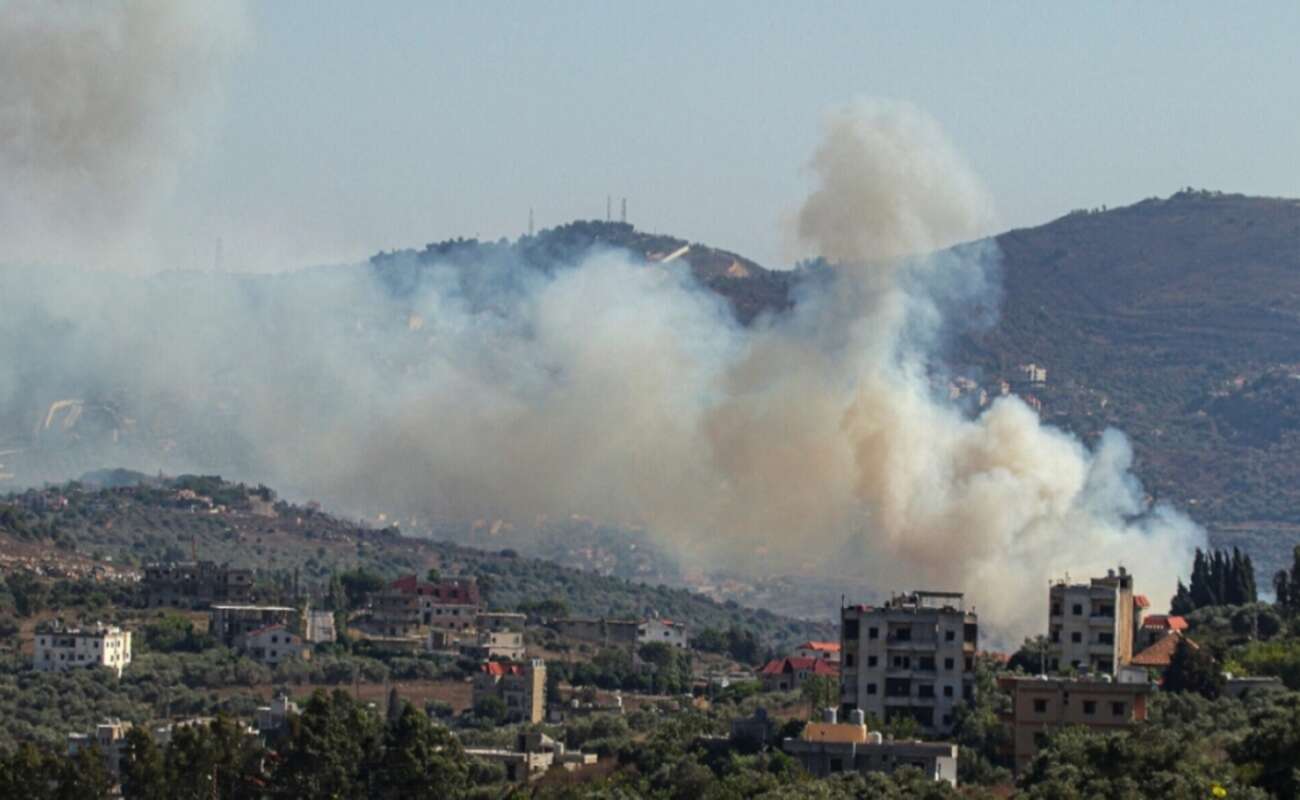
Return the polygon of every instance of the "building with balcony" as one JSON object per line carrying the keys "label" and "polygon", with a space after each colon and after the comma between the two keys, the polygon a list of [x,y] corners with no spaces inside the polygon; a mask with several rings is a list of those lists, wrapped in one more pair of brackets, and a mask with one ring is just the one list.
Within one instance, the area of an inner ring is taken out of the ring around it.
{"label": "building with balcony", "polygon": [[1050,732],[1062,727],[1080,725],[1099,730],[1121,730],[1137,722],[1147,719],[1147,700],[1156,688],[1148,682],[1114,682],[1108,676],[1098,679],[1073,679],[1038,677],[1008,677],[999,678],[999,685],[1012,696],[1012,708],[1002,718],[1010,733],[1009,741],[1017,773],[1028,766]]}
{"label": "building with balcony", "polygon": [[1092,578],[1088,583],[1071,583],[1068,579],[1054,581],[1049,588],[1048,672],[1056,673],[1066,670],[1089,673],[1114,675],[1131,661],[1146,599],[1133,593],[1133,577],[1122,566],[1117,570],[1110,570],[1105,578]]}
{"label": "building with balcony", "polygon": [[111,669],[120,677],[125,669],[131,662],[131,632],[120,628],[99,623],[85,628],[68,627],[56,622],[36,631],[33,652],[33,668],[40,672],[60,672],[83,667]]}
{"label": "building with balcony", "polygon": [[902,716],[914,718],[927,732],[944,733],[952,730],[954,708],[965,699],[973,699],[978,631],[977,614],[965,611],[962,593],[916,591],[895,597],[881,606],[854,605],[841,609],[841,713],[848,715],[855,709],[883,722]]}
{"label": "building with balcony", "polygon": [[393,637],[422,636],[430,628],[460,631],[472,629],[482,606],[481,595],[476,581],[471,578],[451,578],[433,582],[421,581],[414,575],[407,575],[396,580],[383,590],[370,594],[371,627],[383,635]]}

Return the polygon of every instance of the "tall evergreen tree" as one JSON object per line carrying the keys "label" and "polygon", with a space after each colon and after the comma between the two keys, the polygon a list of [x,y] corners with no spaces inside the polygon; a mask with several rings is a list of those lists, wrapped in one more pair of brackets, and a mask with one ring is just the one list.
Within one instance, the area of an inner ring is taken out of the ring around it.
{"label": "tall evergreen tree", "polygon": [[386,726],[383,741],[383,754],[374,775],[373,785],[368,793],[370,797],[421,800],[437,800],[459,797],[468,789],[469,767],[458,740],[447,730],[430,722],[427,716],[405,703],[401,713]]}
{"label": "tall evergreen tree", "polygon": [[1276,598],[1276,604],[1278,608],[1284,611],[1290,611],[1292,602],[1290,595],[1290,576],[1287,570],[1283,569],[1275,573],[1273,582]]}
{"label": "tall evergreen tree", "polygon": [[158,747],[151,734],[143,727],[134,727],[127,734],[125,752],[122,760],[121,775],[123,795],[134,800],[169,800],[174,794],[169,790],[163,751]]}

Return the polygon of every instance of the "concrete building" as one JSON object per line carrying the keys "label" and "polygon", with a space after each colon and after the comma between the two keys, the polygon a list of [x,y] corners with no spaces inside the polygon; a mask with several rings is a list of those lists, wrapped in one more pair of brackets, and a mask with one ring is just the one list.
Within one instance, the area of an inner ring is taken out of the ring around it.
{"label": "concrete building", "polygon": [[1145,598],[1133,594],[1133,578],[1121,566],[1118,571],[1110,570],[1105,578],[1092,578],[1088,583],[1071,583],[1066,579],[1053,582],[1049,588],[1049,637],[1048,670],[1055,673],[1067,669],[1083,672],[1114,675],[1132,659],[1136,634],[1141,624],[1141,614],[1147,603]]}
{"label": "concrete building", "polygon": [[485,697],[498,697],[505,704],[508,720],[538,723],[544,720],[546,705],[546,668],[542,659],[532,659],[527,662],[510,663],[493,661],[482,664],[472,683],[472,702],[476,707]]}
{"label": "concrete building", "polygon": [[309,610],[306,615],[304,639],[311,644],[330,643],[337,641],[337,635],[335,623],[334,612],[323,610]]}
{"label": "concrete building", "polygon": [[639,642],[641,623],[636,620],[622,620],[602,618],[597,619],[587,618],[565,618],[553,620],[550,624],[561,636],[606,646],[634,646]]}
{"label": "concrete building", "polygon": [[36,632],[33,653],[33,668],[41,672],[59,672],[84,667],[98,667],[112,670],[120,677],[123,671],[131,662],[131,632],[100,623],[84,628],[69,628],[58,623],[54,623]]}
{"label": "concrete building", "polygon": [[277,606],[230,605],[213,605],[209,613],[209,633],[226,647],[235,647],[240,639],[248,634],[271,625],[281,625],[290,631],[298,631],[301,620],[301,614],[297,608]]}
{"label": "concrete building", "polygon": [[126,736],[133,727],[132,723],[118,720],[110,720],[96,726],[94,733],[71,733],[66,736],[67,756],[74,757],[82,750],[93,747],[98,749],[104,759],[106,768],[113,780],[114,784],[119,784],[121,777],[121,764],[127,748]]}
{"label": "concrete building", "polygon": [[838,682],[840,678],[839,670],[828,661],[822,659],[789,657],[770,661],[758,672],[764,691],[798,691],[809,677],[819,676],[830,678]]}
{"label": "concrete building", "polygon": [[888,721],[901,716],[913,717],[927,732],[951,732],[955,706],[974,695],[974,661],[978,643],[978,623],[976,613],[965,611],[963,594],[919,591],[896,596],[883,606],[854,605],[841,609],[841,712],[846,715],[859,708],[878,720]]}
{"label": "concrete building", "polygon": [[471,578],[451,578],[433,582],[421,581],[414,575],[407,575],[396,580],[383,590],[373,593],[370,598],[372,626],[384,635],[398,637],[422,636],[429,627],[451,630],[468,630],[474,627],[475,619],[482,609],[481,595],[476,581]]}
{"label": "concrete building", "polygon": [[238,650],[251,659],[268,666],[274,666],[283,661],[310,658],[310,650],[301,637],[291,632],[282,624],[272,624],[241,635],[236,639],[235,645]]}
{"label": "concrete building", "polygon": [[685,624],[664,619],[652,618],[640,624],[638,628],[637,639],[638,644],[655,643],[660,643],[681,649],[687,649],[689,642],[687,627]]}
{"label": "concrete building", "polygon": [[[485,629],[474,632],[472,640],[462,642],[459,646],[459,653],[466,657],[481,660],[486,660],[495,658],[513,661],[523,659],[525,652],[523,632],[508,630],[491,630]],[[436,636],[439,632],[435,630],[431,636]]]}
{"label": "concrete building", "polygon": [[841,659],[841,646],[839,642],[814,641],[808,641],[795,648],[789,655],[793,658],[812,658],[825,661],[838,666]]}
{"label": "concrete building", "polygon": [[287,728],[289,718],[300,713],[299,707],[285,695],[281,694],[274,698],[269,706],[257,707],[255,717],[255,727],[259,735],[263,737],[270,737],[277,736]]}
{"label": "concrete building", "polygon": [[253,572],[247,569],[238,569],[208,561],[191,561],[187,562],[161,562],[146,565],[142,586],[149,607],[205,608],[216,603],[248,603],[253,597]]}
{"label": "concrete building", "polygon": [[517,736],[514,749],[480,748],[469,748],[465,750],[467,756],[500,764],[505,767],[507,779],[514,782],[526,782],[542,777],[546,772],[556,768],[572,771],[598,763],[598,755],[566,750],[564,744],[542,733],[522,733]]}
{"label": "concrete building", "polygon": [[837,723],[835,709],[827,709],[825,721],[808,723],[799,738],[786,738],[782,744],[783,751],[797,760],[811,774],[820,778],[843,772],[878,772],[891,773],[901,767],[913,767],[919,769],[932,780],[947,782],[956,787],[959,747],[954,743],[884,740],[881,734],[868,732],[861,709],[852,711],[848,723]]}
{"label": "concrete building", "polygon": [[1012,696],[1012,708],[1002,719],[1009,729],[1012,754],[1017,771],[1023,770],[1032,760],[1050,732],[1065,726],[1078,725],[1105,730],[1119,730],[1147,718],[1147,700],[1155,689],[1154,685],[1146,682],[1135,683],[1113,682],[1109,677],[1098,679],[1075,679],[1036,677],[1002,677],[998,684]]}

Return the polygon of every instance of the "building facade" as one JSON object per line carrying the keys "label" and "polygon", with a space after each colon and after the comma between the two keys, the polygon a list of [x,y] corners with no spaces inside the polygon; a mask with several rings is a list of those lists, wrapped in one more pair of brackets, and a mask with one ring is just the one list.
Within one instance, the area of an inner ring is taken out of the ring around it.
{"label": "building facade", "polygon": [[244,655],[264,665],[274,666],[284,661],[300,659],[309,656],[309,650],[301,637],[290,631],[282,624],[273,624],[242,635],[236,639],[236,646]]}
{"label": "building facade", "polygon": [[790,654],[792,658],[813,658],[837,665],[841,662],[841,647],[840,642],[808,641],[795,648]]}
{"label": "building facade", "polygon": [[414,575],[407,575],[396,580],[383,590],[373,593],[370,598],[372,626],[385,636],[402,637],[422,636],[430,627],[456,631],[467,631],[474,627],[476,618],[482,610],[481,594],[476,581],[471,578],[450,578],[435,582],[421,581]]}
{"label": "building facade", "polygon": [[641,624],[638,620],[624,620],[601,618],[565,618],[553,620],[550,624],[561,636],[606,646],[634,646],[639,640]]}
{"label": "building facade", "polygon": [[69,628],[56,623],[36,633],[33,652],[33,668],[41,672],[58,672],[85,667],[110,669],[120,677],[124,670],[131,662],[131,632],[120,628],[99,623],[85,628]]}
{"label": "building facade", "polygon": [[253,596],[253,572],[247,569],[238,569],[208,561],[166,562],[147,564],[142,582],[147,604],[151,607],[205,608],[216,603],[249,603]]}
{"label": "building facade", "polygon": [[1081,679],[1047,678],[1041,677],[1003,677],[998,684],[1012,696],[1012,708],[1002,719],[1009,730],[1013,758],[1018,772],[1027,767],[1050,733],[1062,727],[1076,725],[1105,730],[1120,730],[1147,718],[1147,701],[1155,687],[1147,682],[1124,683],[1105,679]]}
{"label": "building facade", "polygon": [[764,691],[798,691],[808,679],[815,676],[828,678],[839,682],[840,674],[835,665],[824,659],[790,657],[770,661],[758,672]]}
{"label": "building facade", "polygon": [[1054,581],[1049,588],[1049,630],[1048,671],[1054,673],[1069,669],[1079,672],[1114,675],[1131,660],[1137,631],[1141,624],[1141,609],[1146,599],[1133,594],[1133,577],[1121,566],[1118,571],[1110,570],[1105,578],[1093,578],[1087,583],[1071,583],[1067,580]]}
{"label": "building facade", "polygon": [[974,661],[978,643],[978,617],[964,609],[963,594],[917,591],[896,596],[882,606],[855,605],[841,609],[841,713],[847,714],[858,708],[878,720],[889,721],[903,715],[914,719],[929,733],[951,732],[955,706],[974,695]]}
{"label": "building facade", "polygon": [[482,664],[472,683],[472,701],[476,707],[486,697],[497,697],[505,704],[507,721],[519,721],[538,723],[544,719],[546,706],[546,668],[542,659],[532,659],[527,662],[505,662],[493,661]]}
{"label": "building facade", "polygon": [[298,631],[301,614],[297,608],[277,606],[228,605],[213,605],[209,612],[209,633],[226,647],[236,647],[239,641],[248,634],[271,625],[281,625],[291,631]]}
{"label": "building facade", "polygon": [[869,733],[861,710],[851,711],[848,723],[837,723],[834,709],[828,709],[824,722],[810,722],[798,738],[786,738],[782,744],[783,751],[794,758],[811,774],[820,778],[843,772],[878,772],[891,773],[901,767],[917,768],[933,781],[945,781],[956,787],[959,749],[956,744],[944,742],[900,741],[884,740],[880,733]]}
{"label": "building facade", "polygon": [[688,630],[686,624],[652,617],[639,625],[637,639],[639,644],[654,643],[661,643],[680,649],[687,649],[689,644]]}

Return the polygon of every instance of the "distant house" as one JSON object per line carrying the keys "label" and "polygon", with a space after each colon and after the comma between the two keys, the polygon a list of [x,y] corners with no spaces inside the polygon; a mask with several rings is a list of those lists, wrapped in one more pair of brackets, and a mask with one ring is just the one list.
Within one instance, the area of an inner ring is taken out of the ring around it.
{"label": "distant house", "polygon": [[561,636],[606,646],[621,645],[634,645],[639,641],[641,624],[638,620],[625,620],[601,618],[563,618],[554,620],[550,624]]}
{"label": "distant house", "polygon": [[372,626],[383,636],[422,636],[430,627],[451,630],[470,630],[474,625],[475,619],[482,609],[481,594],[476,581],[471,578],[449,578],[434,582],[420,581],[416,575],[408,575],[395,580],[386,588],[370,596]]}
{"label": "distant house", "polygon": [[309,650],[300,636],[291,632],[283,624],[274,624],[243,634],[236,642],[236,647],[250,658],[268,666],[273,666],[287,660],[295,660],[309,656]]}
{"label": "distant house", "polygon": [[787,691],[798,690],[810,676],[823,676],[839,680],[839,670],[827,660],[818,658],[804,658],[789,657],[770,661],[760,670],[759,675],[765,691]]}
{"label": "distant house", "polygon": [[36,632],[33,653],[33,669],[42,672],[60,672],[83,667],[97,667],[111,669],[120,677],[125,667],[131,663],[131,632],[100,623],[84,628],[66,627],[58,622]]}
{"label": "distant house", "polygon": [[527,662],[512,663],[493,661],[482,664],[472,683],[472,701],[476,707],[486,697],[497,697],[505,704],[508,721],[540,722],[544,719],[546,704],[546,668],[542,659],[533,659]]}
{"label": "distant house", "polygon": [[689,643],[686,625],[666,619],[652,618],[640,624],[638,628],[637,639],[639,644],[660,643],[681,649],[686,649]]}
{"label": "distant house", "polygon": [[1017,771],[1024,769],[1032,760],[1050,732],[1064,727],[1079,725],[1103,731],[1119,731],[1147,718],[1147,701],[1156,688],[1149,682],[1114,682],[1109,679],[1085,679],[1009,677],[999,678],[999,686],[1013,697],[1011,709],[1002,716],[1010,734],[1010,746]]}
{"label": "distant house", "polygon": [[205,608],[217,603],[245,603],[251,600],[253,592],[253,574],[251,570],[235,568],[208,561],[190,561],[186,562],[160,562],[146,565],[142,586],[148,607]]}
{"label": "distant house", "polygon": [[812,658],[822,660],[838,665],[840,661],[841,646],[839,642],[821,641],[808,641],[795,648],[790,655],[795,658]]}
{"label": "distant house", "polygon": [[281,625],[290,630],[297,630],[301,620],[301,613],[297,608],[281,606],[227,605],[213,605],[209,613],[209,633],[226,647],[235,647],[240,639],[248,634],[271,625]]}
{"label": "distant house", "polygon": [[827,709],[824,722],[810,722],[798,738],[783,739],[782,750],[800,763],[810,774],[819,777],[848,772],[866,773],[871,772],[889,773],[899,768],[910,767],[918,769],[933,781],[945,781],[956,787],[959,747],[950,742],[887,741],[878,733],[868,732],[863,711],[853,710],[847,723],[838,723],[835,709]]}
{"label": "distant house", "polygon": [[507,779],[514,782],[527,782],[538,778],[554,768],[572,771],[598,763],[598,755],[567,750],[564,744],[542,733],[518,733],[514,749],[494,748],[469,748],[464,751],[469,757],[500,764],[505,768]]}

